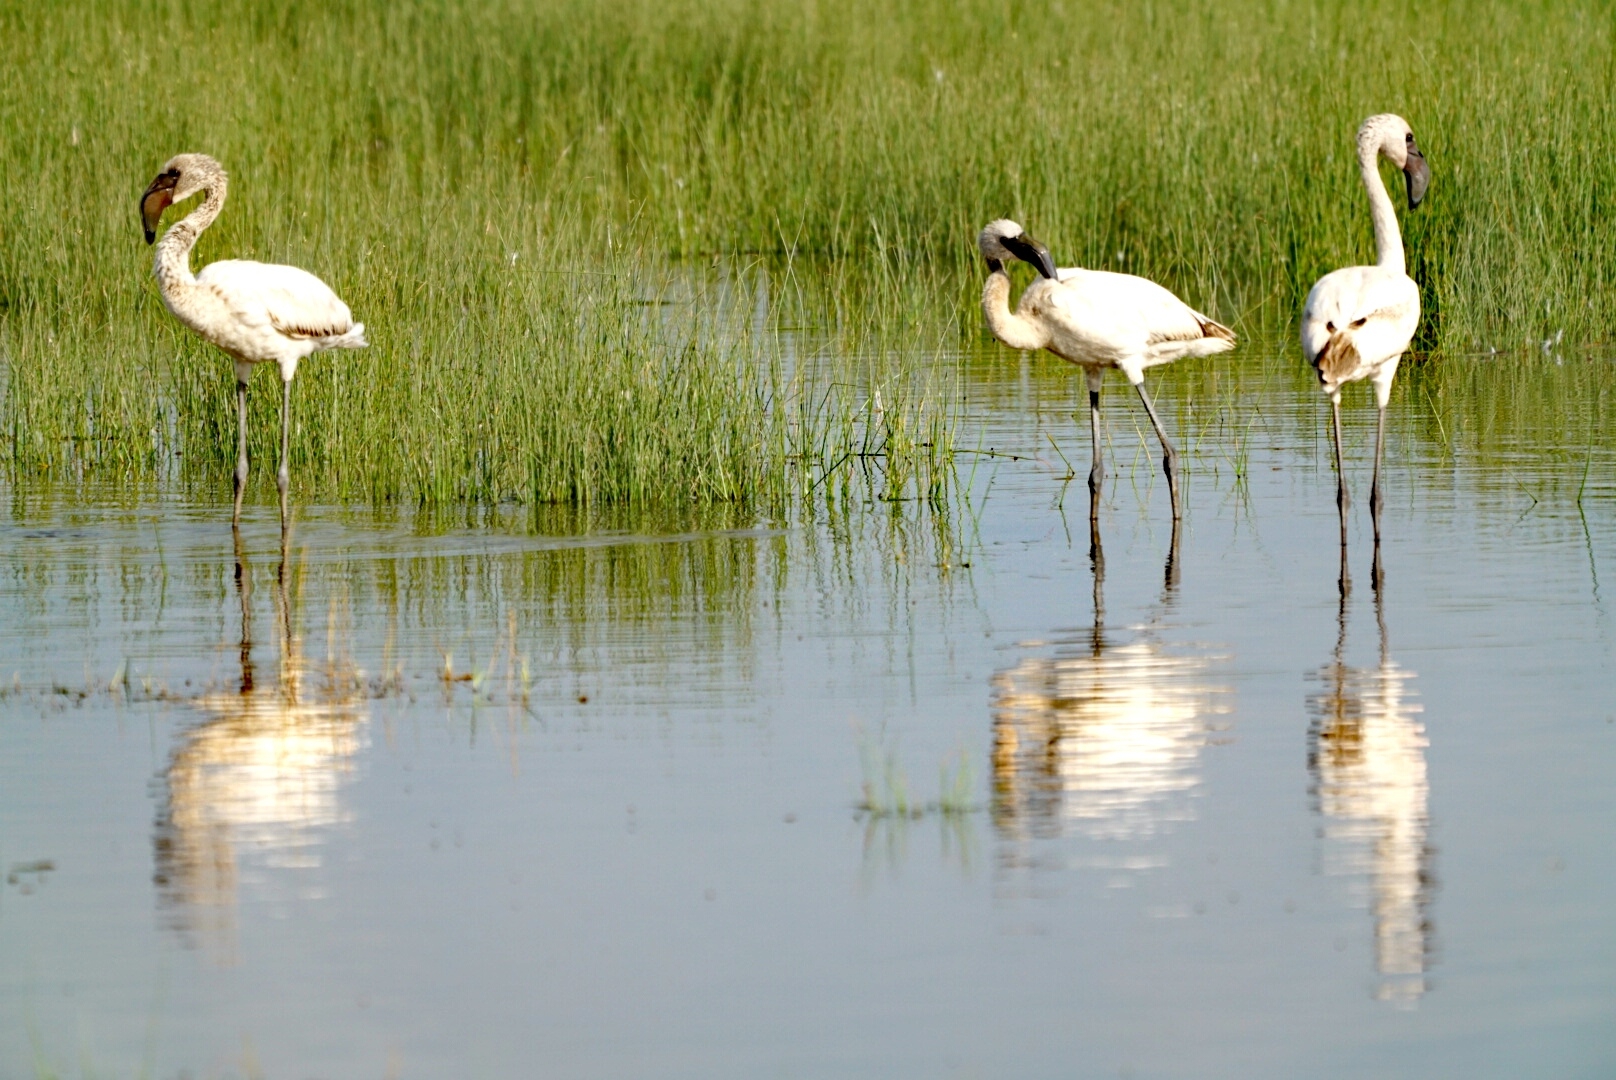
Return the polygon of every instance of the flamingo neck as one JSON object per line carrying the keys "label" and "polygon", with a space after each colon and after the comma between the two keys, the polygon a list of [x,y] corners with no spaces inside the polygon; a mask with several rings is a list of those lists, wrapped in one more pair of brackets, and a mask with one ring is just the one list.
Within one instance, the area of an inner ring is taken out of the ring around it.
{"label": "flamingo neck", "polygon": [[1396,213],[1378,169],[1379,148],[1374,145],[1360,145],[1358,154],[1362,180],[1369,200],[1376,245],[1378,267],[1399,274],[1405,274],[1405,256]]}
{"label": "flamingo neck", "polygon": [[212,182],[205,190],[203,202],[184,218],[170,227],[158,242],[155,257],[155,274],[165,299],[169,299],[171,291],[195,286],[195,278],[189,266],[189,255],[200,234],[213,223],[222,209],[226,195],[226,181],[221,177]]}
{"label": "flamingo neck", "polygon": [[1047,334],[1031,321],[1012,311],[1009,306],[1010,280],[1007,271],[1001,266],[991,272],[984,287],[982,303],[985,318],[993,335],[1008,347],[1020,350],[1036,350],[1047,345]]}

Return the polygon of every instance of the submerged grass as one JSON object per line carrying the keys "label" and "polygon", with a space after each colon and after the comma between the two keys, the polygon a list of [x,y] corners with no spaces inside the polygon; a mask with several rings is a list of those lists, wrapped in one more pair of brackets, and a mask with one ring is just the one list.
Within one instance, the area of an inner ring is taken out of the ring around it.
{"label": "submerged grass", "polygon": [[962,750],[943,761],[939,767],[938,797],[930,802],[919,800],[911,793],[907,777],[899,761],[896,747],[886,739],[884,732],[872,734],[858,728],[856,732],[862,774],[861,797],[855,808],[859,815],[871,819],[916,819],[932,814],[948,817],[958,817],[976,811],[976,778],[971,766],[969,755]]}
{"label": "submerged grass", "polygon": [[[1444,353],[1555,340],[1607,343],[1616,315],[1616,54],[1611,6],[1594,2],[1334,5],[1276,0],[1168,4],[693,0],[285,3],[247,10],[215,0],[29,5],[0,1],[0,153],[0,449],[13,483],[99,473],[224,487],[234,458],[230,365],[161,310],[134,203],[160,162],[181,149],[212,152],[233,174],[230,202],[194,260],[241,257],[300,264],[327,279],[371,328],[372,349],[309,361],[295,387],[294,477],[302,495],[375,503],[732,503],[769,510],[830,490],[875,463],[896,499],[943,496],[957,400],[952,356],[979,334],[975,232],[989,217],[1017,215],[1065,261],[1150,275],[1245,331],[1290,325],[1305,289],[1325,269],[1369,257],[1370,234],[1350,150],[1361,117],[1390,108],[1410,118],[1434,167],[1428,205],[1405,219],[1411,270],[1425,294],[1420,349]],[[264,375],[253,401],[252,451],[267,490],[277,403]]]}

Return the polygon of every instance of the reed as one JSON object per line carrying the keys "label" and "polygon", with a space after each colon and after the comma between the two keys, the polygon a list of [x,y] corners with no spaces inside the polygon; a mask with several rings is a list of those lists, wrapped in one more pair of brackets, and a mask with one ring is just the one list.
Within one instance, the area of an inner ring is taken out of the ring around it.
{"label": "reed", "polygon": [[[1616,311],[1616,96],[1612,9],[1594,2],[1334,5],[1273,0],[1173,4],[716,0],[482,2],[294,0],[250,12],[215,0],[70,1],[53,5],[1,4],[0,171],[0,453],[12,484],[101,475],[227,490],[234,445],[229,364],[162,312],[136,222],[135,199],[160,162],[183,148],[210,151],[232,171],[231,201],[195,258],[247,257],[303,265],[327,279],[371,328],[371,350],[310,361],[296,384],[293,474],[301,496],[371,503],[733,503],[768,511],[853,486],[872,461],[897,498],[942,498],[956,418],[956,354],[980,339],[974,233],[990,217],[1017,216],[1068,262],[1148,274],[1247,333],[1289,326],[1306,288],[1325,269],[1369,257],[1371,239],[1350,150],[1361,117],[1390,108],[1410,118],[1434,167],[1428,205],[1405,219],[1411,270],[1425,293],[1420,350],[1440,355],[1549,340],[1607,343]],[[252,454],[262,464],[275,457],[275,400],[264,375],[253,400]]]}

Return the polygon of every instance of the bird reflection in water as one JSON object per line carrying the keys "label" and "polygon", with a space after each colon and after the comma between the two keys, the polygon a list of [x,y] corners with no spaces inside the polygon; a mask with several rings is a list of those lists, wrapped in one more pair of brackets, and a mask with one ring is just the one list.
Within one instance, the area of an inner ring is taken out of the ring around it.
{"label": "bird reflection in water", "polygon": [[198,939],[227,962],[234,960],[237,892],[254,874],[243,866],[250,859],[267,871],[319,866],[320,831],[349,820],[339,794],[362,742],[366,697],[356,669],[334,655],[318,668],[306,659],[288,595],[290,537],[283,533],[274,593],[278,664],[272,680],[265,684],[254,660],[252,573],[238,529],[235,544],[235,580],[241,616],[239,685],[202,695],[193,703],[207,718],[181,734],[162,777],[164,796],[153,833],[159,901],[174,927],[188,938]]}
{"label": "bird reflection in water", "polygon": [[1343,556],[1337,642],[1333,658],[1316,674],[1323,687],[1307,699],[1311,718],[1308,760],[1316,811],[1325,818],[1325,872],[1368,879],[1375,930],[1375,958],[1381,999],[1411,1006],[1428,990],[1427,974],[1433,957],[1433,930],[1428,911],[1434,890],[1433,850],[1428,841],[1427,739],[1410,684],[1416,674],[1400,667],[1389,657],[1377,545],[1374,573],[1374,607],[1379,636],[1379,663],[1373,668],[1352,667],[1345,663],[1350,589]]}
{"label": "bird reflection in water", "polygon": [[1156,628],[1171,606],[1178,578],[1178,532],[1173,529],[1159,613],[1150,625],[1120,633],[1106,626],[1103,596],[1104,558],[1097,531],[1091,531],[1094,622],[1090,631],[1057,643],[1053,656],[1029,656],[993,678],[993,821],[1002,838],[1017,840],[1076,832],[1103,839],[1141,839],[1158,833],[1173,822],[1192,819],[1191,795],[1199,783],[1197,764],[1200,751],[1228,713],[1230,688],[1211,683],[1211,672],[1223,657],[1166,643]]}

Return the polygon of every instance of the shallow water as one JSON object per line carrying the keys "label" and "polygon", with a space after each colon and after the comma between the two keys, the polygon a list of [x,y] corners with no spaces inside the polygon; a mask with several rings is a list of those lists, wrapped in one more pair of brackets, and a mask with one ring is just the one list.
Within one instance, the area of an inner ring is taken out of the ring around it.
{"label": "shallow water", "polygon": [[255,508],[236,545],[221,498],[11,492],[0,536],[0,1075],[192,1076],[995,1076],[1602,1075],[1616,1060],[1616,676],[1616,458],[1581,441],[1585,425],[1474,445],[1432,433],[1412,390],[1399,396],[1388,450],[1385,582],[1374,589],[1366,507],[1373,409],[1348,393],[1354,507],[1347,598],[1339,595],[1334,492],[1321,402],[1260,357],[1229,362],[1243,389],[1220,404],[1194,396],[1190,371],[1151,376],[1190,471],[1177,549],[1136,402],[1116,383],[1106,393],[1113,454],[1094,559],[1085,514],[1086,435],[1069,416],[1079,383],[1055,365],[993,350],[967,364],[968,424],[961,467],[970,505],[856,504],[804,521],[519,519],[447,525],[304,505],[284,551],[271,505]]}

